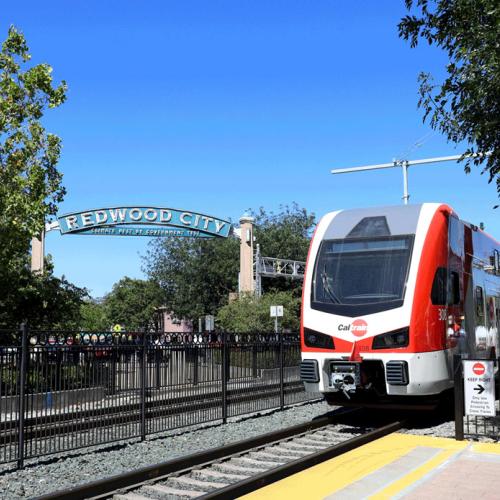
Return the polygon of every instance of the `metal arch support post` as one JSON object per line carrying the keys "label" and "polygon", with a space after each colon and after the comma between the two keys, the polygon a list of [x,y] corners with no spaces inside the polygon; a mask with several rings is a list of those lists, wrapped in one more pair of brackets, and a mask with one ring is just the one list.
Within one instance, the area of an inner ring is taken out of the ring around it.
{"label": "metal arch support post", "polygon": [[35,273],[43,273],[44,268],[45,246],[45,234],[53,230],[59,229],[59,221],[54,221],[46,224],[45,223],[45,227],[41,234],[39,238],[35,237],[32,238],[31,253],[31,271]]}

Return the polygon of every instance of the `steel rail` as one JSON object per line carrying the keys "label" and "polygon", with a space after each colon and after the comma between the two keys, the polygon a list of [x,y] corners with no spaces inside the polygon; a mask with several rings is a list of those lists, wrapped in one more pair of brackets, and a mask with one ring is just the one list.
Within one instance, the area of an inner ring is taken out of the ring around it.
{"label": "steel rail", "polygon": [[146,467],[64,490],[54,492],[38,497],[33,500],[81,500],[91,498],[107,498],[118,490],[128,489],[138,486],[144,482],[197,467],[235,454],[240,453],[315,429],[334,423],[349,413],[358,413],[359,410],[342,410],[332,415],[316,419],[308,422],[226,445],[221,447],[211,449]]}
{"label": "steel rail", "polygon": [[[354,415],[361,412],[361,409],[340,409],[335,414],[291,427],[206,451],[197,453],[90,483],[68,489],[47,494],[39,497],[34,500],[63,500],[100,499],[109,498],[118,492],[129,491],[139,487],[145,483],[154,480],[158,481],[174,474],[185,473],[195,468],[208,465],[216,461],[249,451],[253,449],[278,443],[282,440],[303,434],[309,431],[340,422],[347,415]],[[205,499],[220,498],[235,498],[249,492],[346,452],[398,430],[403,426],[404,422],[395,422],[328,448],[288,463],[200,497]]]}
{"label": "steel rail", "polygon": [[[78,431],[82,431],[139,421],[141,417],[141,411],[140,403],[135,403],[131,405],[119,405],[95,410],[73,411],[65,413],[25,418],[25,439],[37,439],[50,438],[58,435],[76,432],[70,426],[78,422]],[[166,399],[155,400],[146,402],[146,421],[182,413],[200,411],[212,409],[221,405],[221,391],[202,393]],[[259,400],[280,396],[280,384],[273,384],[265,387],[257,386],[240,389],[231,389],[227,391],[227,406],[242,404],[249,401],[255,401],[257,393]],[[18,429],[16,420],[1,422],[0,427],[0,447],[18,440]],[[303,391],[303,383],[298,381],[285,383],[285,394],[292,394]],[[58,450],[53,453],[58,453],[66,450]],[[132,435],[130,439],[137,437]],[[117,416],[120,420],[116,421]]]}
{"label": "steel rail", "polygon": [[233,484],[231,484],[224,488],[211,492],[199,497],[199,500],[223,500],[234,499],[314,466],[325,461],[336,457],[347,452],[392,433],[402,428],[405,422],[397,421],[359,436],[355,437],[326,449],[264,472]]}

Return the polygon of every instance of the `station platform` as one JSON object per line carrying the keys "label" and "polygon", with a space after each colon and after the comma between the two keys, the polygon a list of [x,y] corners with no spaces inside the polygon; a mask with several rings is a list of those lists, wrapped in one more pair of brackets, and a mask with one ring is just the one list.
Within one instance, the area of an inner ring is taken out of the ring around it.
{"label": "station platform", "polygon": [[405,499],[411,500],[444,499],[476,499],[487,500],[500,499],[500,443],[481,443],[406,434],[392,434],[378,440],[246,495],[240,498],[247,500],[284,499],[316,500]]}

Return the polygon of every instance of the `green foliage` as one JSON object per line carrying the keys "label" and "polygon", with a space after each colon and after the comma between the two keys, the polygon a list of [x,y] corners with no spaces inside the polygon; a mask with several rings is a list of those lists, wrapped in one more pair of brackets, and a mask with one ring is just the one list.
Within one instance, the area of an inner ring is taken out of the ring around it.
{"label": "green foliage", "polygon": [[239,241],[234,238],[205,240],[198,238],[191,239],[164,239],[152,243],[145,259],[147,271],[151,279],[160,284],[163,291],[164,304],[179,319],[183,318],[194,320],[205,314],[215,314],[220,307],[227,303],[229,293],[237,290],[237,284],[239,268]]}
{"label": "green foliage", "polygon": [[[277,257],[291,260],[306,261],[312,231],[315,226],[315,214],[308,214],[306,210],[293,203],[291,207],[286,205],[280,207],[280,212],[276,214],[272,212],[268,213],[261,207],[258,212],[250,211],[255,220],[255,227],[254,234],[256,241],[260,246],[261,255],[267,257]],[[302,282],[298,280],[292,280],[281,278],[265,278],[263,282],[263,291],[293,290],[295,295],[300,297],[302,290]]]}
{"label": "green foliage", "polygon": [[108,325],[104,329],[109,330],[112,325],[117,324],[123,324],[128,331],[148,331],[156,328],[155,315],[157,308],[163,305],[162,292],[160,288],[155,282],[129,278],[125,277],[115,284],[111,292],[105,297],[103,305],[104,309],[102,321],[108,321]]}
{"label": "green foliage", "polygon": [[254,234],[256,241],[261,246],[261,254],[265,256],[302,261],[306,261],[312,231],[315,226],[315,218],[314,214],[310,214],[303,208],[301,208],[294,202],[291,207],[287,205],[280,207],[281,212],[277,213],[272,212],[268,213],[261,206],[258,212],[250,211],[255,220],[255,229]]}
{"label": "green foliage", "polygon": [[279,292],[265,294],[260,298],[253,296],[244,295],[238,299],[221,308],[217,316],[217,327],[225,331],[238,333],[259,332],[273,332],[275,327],[274,318],[270,318],[270,306],[275,305],[283,305],[284,311],[284,316],[279,319],[280,328],[289,331],[298,331],[300,326],[300,306],[301,302],[298,297],[294,297],[291,291]]}
{"label": "green foliage", "polygon": [[[227,304],[230,292],[238,292],[239,254],[240,241],[232,237],[225,239],[164,239],[152,242],[145,258],[145,269],[151,279],[160,284],[164,294],[164,305],[179,319],[183,318],[196,321],[198,317],[207,314],[217,314],[218,310]],[[310,234],[314,224],[314,217],[293,203],[292,207],[284,206],[278,214],[268,213],[262,208],[254,214],[256,243],[261,244],[261,255],[269,257],[279,257],[284,259],[305,260],[309,245]],[[283,290],[294,291],[295,296],[299,297],[301,292],[301,282],[284,279],[263,279],[263,289],[269,291]]]}
{"label": "green foliage", "polygon": [[108,317],[106,308],[104,303],[99,303],[93,300],[87,300],[81,304],[80,311],[81,316],[80,329],[87,331],[108,331],[112,325],[111,321]]}
{"label": "green foliage", "polygon": [[[64,279],[56,279],[50,270],[41,276],[32,276],[28,269],[30,243],[32,237],[41,234],[47,218],[56,213],[58,203],[62,200],[65,193],[61,183],[62,176],[56,167],[61,149],[60,139],[55,135],[46,132],[41,122],[46,109],[57,107],[65,101],[66,83],[62,82],[59,86],[52,86],[52,68],[47,64],[27,65],[31,57],[24,36],[15,27],[11,27],[0,51],[0,325],[11,326],[26,318],[38,326],[59,326],[73,324],[78,314],[79,302],[85,291],[73,286]],[[77,303],[76,314],[72,308]]]}
{"label": "green foliage", "polygon": [[22,267],[14,277],[13,283],[16,288],[9,293],[0,295],[0,328],[9,328],[17,325],[22,321],[27,321],[32,328],[40,329],[44,328],[51,329],[73,329],[78,328],[80,321],[80,306],[83,300],[87,295],[87,291],[72,284],[63,277],[59,278],[53,276],[50,262],[44,274],[32,274],[26,267]]}
{"label": "green foliage", "polygon": [[13,258],[15,254],[27,252],[31,237],[41,233],[47,216],[56,214],[57,204],[62,201],[65,191],[61,184],[62,175],[56,168],[61,149],[61,141],[56,135],[46,132],[40,121],[46,109],[57,107],[65,101],[66,85],[64,81],[57,87],[52,86],[52,68],[47,64],[32,66],[23,71],[21,67],[31,59],[24,36],[15,27],[11,27],[0,51],[0,244],[0,259]]}
{"label": "green foliage", "polygon": [[500,196],[500,137],[499,131],[500,103],[500,6],[497,0],[405,0],[407,10],[416,9],[419,13],[405,16],[399,24],[399,35],[415,47],[422,39],[443,49],[449,57],[449,63],[446,68],[447,76],[442,85],[436,85],[429,73],[420,73],[419,105],[424,111],[424,121],[429,118],[431,127],[443,133],[449,141],[456,143],[464,141],[469,145],[463,155],[491,152],[490,157],[480,156],[466,159],[465,170],[469,173],[471,163],[483,166],[482,173],[489,172],[489,183],[496,178],[497,190]]}

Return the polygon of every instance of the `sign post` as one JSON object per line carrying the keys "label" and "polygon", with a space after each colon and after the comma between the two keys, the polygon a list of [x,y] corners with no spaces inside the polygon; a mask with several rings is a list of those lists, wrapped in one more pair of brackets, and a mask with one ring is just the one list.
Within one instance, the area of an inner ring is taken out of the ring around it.
{"label": "sign post", "polygon": [[464,374],[465,412],[469,416],[496,416],[495,405],[494,361],[476,360],[463,360]]}
{"label": "sign post", "polygon": [[276,306],[270,306],[270,317],[274,317],[275,319],[275,333],[278,333],[278,317],[283,317],[283,307],[282,305],[278,305]]}

